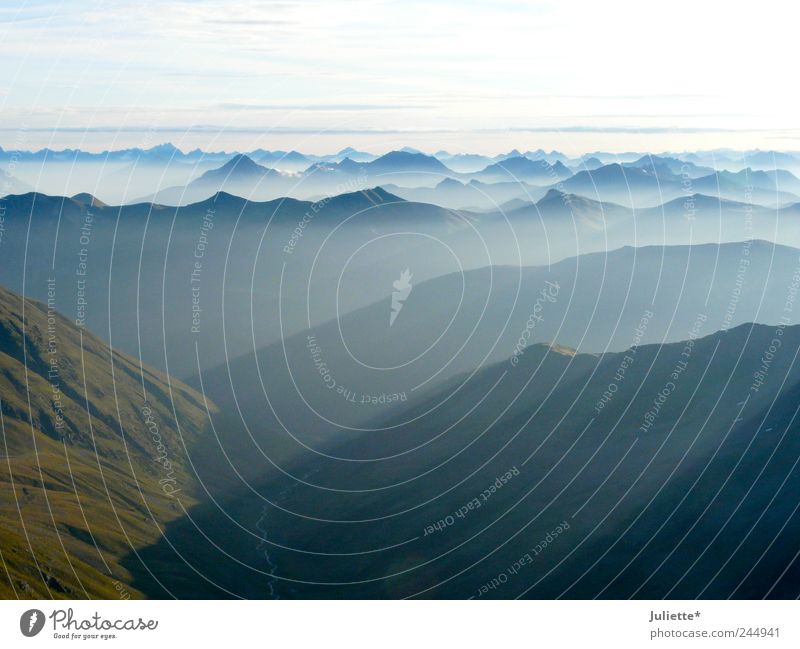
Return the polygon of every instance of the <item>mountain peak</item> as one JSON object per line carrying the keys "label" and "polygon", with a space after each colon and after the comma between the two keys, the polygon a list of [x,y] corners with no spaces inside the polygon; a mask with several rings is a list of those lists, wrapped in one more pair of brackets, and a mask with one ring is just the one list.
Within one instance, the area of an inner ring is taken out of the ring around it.
{"label": "mountain peak", "polygon": [[107,207],[107,205],[95,197],[91,194],[86,192],[82,192],[74,195],[70,198],[75,201],[84,205],[101,208]]}
{"label": "mountain peak", "polygon": [[168,142],[156,145],[146,150],[146,153],[165,155],[173,155],[175,154],[180,155],[182,152],[176,146]]}
{"label": "mountain peak", "polygon": [[246,171],[249,169],[261,169],[263,168],[245,154],[239,153],[233,156],[222,168],[223,169],[227,168],[232,169],[236,168],[239,171]]}
{"label": "mountain peak", "polygon": [[561,200],[567,195],[566,193],[554,188],[550,188],[546,193],[536,204],[542,204],[550,202],[557,199]]}
{"label": "mountain peak", "polygon": [[393,150],[377,158],[374,162],[383,161],[406,161],[411,160],[434,159],[433,157],[417,151],[409,150]]}
{"label": "mountain peak", "polygon": [[382,187],[377,186],[372,188],[344,194],[334,197],[331,202],[347,203],[356,200],[362,201],[365,200],[373,204],[378,204],[396,202],[406,202],[405,200],[389,192]]}
{"label": "mountain peak", "polygon": [[513,181],[515,175],[521,178],[530,179],[548,184],[572,176],[572,172],[558,160],[553,165],[544,159],[533,160],[521,155],[506,158],[487,167],[480,173],[492,176],[502,175]]}
{"label": "mountain peak", "polygon": [[235,213],[242,210],[244,206],[251,202],[247,199],[240,196],[223,191],[218,191],[211,196],[203,200],[191,204],[186,207],[201,208],[205,210],[209,209],[218,210],[226,210]]}
{"label": "mountain peak", "polygon": [[224,180],[257,176],[258,177],[270,174],[277,174],[278,172],[258,164],[245,154],[237,153],[222,166],[218,168],[207,171],[200,178],[204,180]]}
{"label": "mountain peak", "polygon": [[446,173],[450,171],[443,163],[436,158],[423,153],[399,150],[384,154],[367,165],[369,169],[383,173],[390,173],[394,171],[400,171],[405,172],[412,171]]}

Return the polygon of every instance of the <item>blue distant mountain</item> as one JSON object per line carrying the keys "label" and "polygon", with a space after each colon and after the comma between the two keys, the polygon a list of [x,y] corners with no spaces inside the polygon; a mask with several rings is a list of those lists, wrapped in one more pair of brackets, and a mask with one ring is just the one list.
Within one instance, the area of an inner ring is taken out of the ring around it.
{"label": "blue distant mountain", "polygon": [[489,166],[477,173],[473,174],[473,177],[485,182],[500,180],[507,181],[516,179],[542,185],[546,185],[571,177],[572,173],[560,160],[552,164],[543,159],[536,161],[522,155],[508,158]]}

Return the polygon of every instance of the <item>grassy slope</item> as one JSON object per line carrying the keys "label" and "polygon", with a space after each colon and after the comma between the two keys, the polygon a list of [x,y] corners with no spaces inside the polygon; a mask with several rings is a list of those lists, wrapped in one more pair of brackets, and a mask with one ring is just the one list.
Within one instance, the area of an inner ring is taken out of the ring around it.
{"label": "grassy slope", "polygon": [[[193,505],[196,486],[187,467],[184,445],[191,446],[205,429],[205,408],[200,394],[162,374],[139,366],[134,359],[110,350],[100,339],[48,310],[44,304],[26,300],[17,295],[0,288],[0,398],[2,414],[2,439],[0,443],[0,597],[53,598],[137,596],[141,594],[128,585],[132,575],[119,564],[121,558],[157,540],[164,525],[182,514],[181,504]],[[142,412],[145,392],[164,447],[160,454],[175,465],[171,468],[155,460],[160,453]],[[53,383],[59,386],[64,425],[58,428]],[[58,360],[58,375],[52,382],[48,376],[51,357]],[[181,492],[168,496],[158,480],[166,480]],[[51,353],[50,335],[54,333],[55,353]],[[54,318],[48,332],[48,314]]]}

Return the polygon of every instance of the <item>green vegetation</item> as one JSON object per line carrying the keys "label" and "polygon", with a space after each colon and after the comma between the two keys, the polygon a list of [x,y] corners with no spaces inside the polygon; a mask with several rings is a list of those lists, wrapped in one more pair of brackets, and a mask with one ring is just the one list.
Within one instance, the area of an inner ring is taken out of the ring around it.
{"label": "green vegetation", "polygon": [[196,485],[185,454],[204,432],[207,412],[200,393],[115,351],[94,335],[78,328],[44,304],[28,300],[0,288],[0,402],[2,406],[2,442],[0,446],[0,598],[134,597],[143,595],[131,586],[131,574],[119,564],[122,558],[158,540],[165,525],[183,514],[182,507],[196,504]]}

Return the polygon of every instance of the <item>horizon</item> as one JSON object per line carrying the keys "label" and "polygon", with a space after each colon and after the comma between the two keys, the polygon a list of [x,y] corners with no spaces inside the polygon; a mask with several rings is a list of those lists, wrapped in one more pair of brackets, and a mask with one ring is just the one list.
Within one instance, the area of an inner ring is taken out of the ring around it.
{"label": "horizon", "polygon": [[205,149],[199,146],[193,147],[175,145],[171,140],[165,140],[154,144],[148,144],[144,146],[120,146],[112,148],[82,147],[60,147],[46,146],[31,148],[26,148],[0,144],[0,152],[13,153],[40,154],[44,152],[61,153],[73,151],[97,155],[139,150],[143,152],[149,152],[169,147],[182,155],[198,152],[211,155],[249,155],[257,152],[280,153],[298,153],[312,157],[344,155],[346,151],[369,154],[377,157],[396,152],[417,153],[432,157],[437,157],[442,154],[453,155],[474,155],[492,158],[514,154],[522,157],[539,152],[549,155],[562,155],[572,160],[598,155],[636,155],[658,157],[676,157],[697,154],[745,155],[759,153],[781,153],[800,155],[800,149],[762,148],[758,147],[746,148],[720,147],[699,149],[667,150],[630,149],[587,149],[572,153],[554,148],[538,147],[530,148],[517,146],[510,149],[496,149],[488,151],[465,150],[461,151],[438,148],[425,149],[401,144],[394,148],[378,150],[347,145],[338,149],[322,150],[314,150],[271,148],[263,146],[233,149]]}
{"label": "horizon", "polygon": [[[430,155],[442,150],[452,154],[474,154],[492,157],[517,149],[522,152],[538,150],[555,151],[572,158],[593,153],[625,154],[634,152],[676,156],[697,152],[728,151],[734,152],[777,151],[789,153],[800,153],[800,129],[797,137],[777,137],[774,132],[622,127],[608,130],[576,125],[561,128],[513,128],[488,131],[351,131],[339,132],[304,130],[279,131],[267,126],[242,129],[219,127],[196,129],[138,127],[130,128],[105,127],[101,129],[74,127],[63,129],[43,127],[0,127],[0,131],[10,134],[0,146],[5,151],[38,151],[44,149],[59,151],[73,149],[94,153],[132,149],[146,150],[165,144],[172,144],[184,153],[197,149],[207,152],[222,153],[246,152],[261,149],[269,151],[297,151],[314,155],[331,155],[349,147],[378,156],[408,146]],[[171,134],[175,136],[162,140],[155,139],[154,134]],[[471,146],[465,146],[464,141],[472,141]],[[678,139],[682,146],[674,147]]]}

